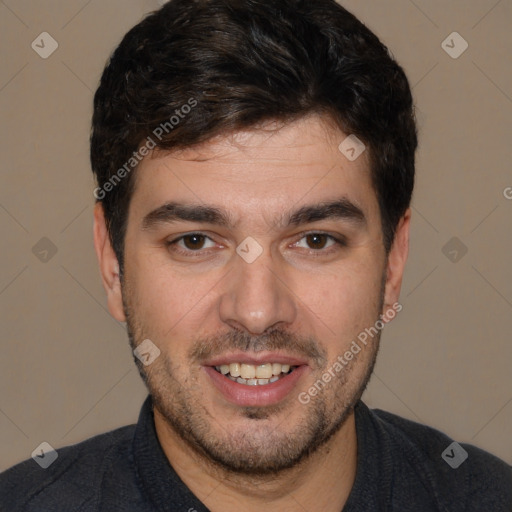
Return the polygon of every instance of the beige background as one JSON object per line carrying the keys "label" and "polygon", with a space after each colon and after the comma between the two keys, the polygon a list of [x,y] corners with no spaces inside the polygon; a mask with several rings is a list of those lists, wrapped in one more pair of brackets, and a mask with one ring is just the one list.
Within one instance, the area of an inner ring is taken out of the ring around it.
{"label": "beige background", "polygon": [[[512,198],[511,145],[512,106],[511,39],[512,0],[476,0],[343,0],[343,4],[364,20],[383,39],[406,70],[414,87],[421,136],[410,257],[402,293],[403,311],[386,330],[375,374],[365,397],[366,403],[436,427],[460,441],[470,442],[492,452],[512,464],[512,274],[510,263],[512,244]],[[3,52],[0,70],[0,102],[2,158],[2,185],[0,191],[0,224],[2,232],[2,257],[0,269],[0,296],[2,319],[0,374],[0,470],[27,458],[43,440],[57,448],[134,421],[146,393],[133,362],[124,327],[109,317],[92,246],[93,183],[88,163],[88,139],[92,97],[105,61],[124,33],[159,3],[155,0],[6,0],[0,3],[0,46]],[[45,30],[60,44],[56,52],[44,60],[31,47],[32,41]],[[470,44],[460,58],[452,59],[440,45],[455,30]],[[459,261],[462,246],[445,245],[455,236],[468,250]],[[58,252],[48,252],[48,241],[38,243],[43,236],[51,240]]]}

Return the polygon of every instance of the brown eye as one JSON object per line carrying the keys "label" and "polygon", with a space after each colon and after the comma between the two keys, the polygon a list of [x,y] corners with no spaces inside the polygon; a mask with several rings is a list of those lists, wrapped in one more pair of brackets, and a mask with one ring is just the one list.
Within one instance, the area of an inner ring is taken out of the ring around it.
{"label": "brown eye", "polygon": [[306,241],[308,246],[313,249],[322,249],[326,246],[328,241],[331,237],[327,235],[321,234],[311,234],[306,236]]}
{"label": "brown eye", "polygon": [[308,250],[311,253],[326,254],[330,251],[335,250],[337,245],[339,248],[346,245],[344,241],[326,233],[316,232],[304,234],[300,240],[294,244],[295,247]]}
{"label": "brown eye", "polygon": [[190,233],[180,236],[180,237],[166,243],[168,250],[177,255],[189,257],[201,257],[207,254],[210,254],[212,249],[222,249],[215,242],[208,236],[199,232],[194,233]]}
{"label": "brown eye", "polygon": [[192,250],[199,250],[203,248],[206,240],[206,238],[204,235],[196,234],[188,235],[182,237],[183,244],[187,249]]}

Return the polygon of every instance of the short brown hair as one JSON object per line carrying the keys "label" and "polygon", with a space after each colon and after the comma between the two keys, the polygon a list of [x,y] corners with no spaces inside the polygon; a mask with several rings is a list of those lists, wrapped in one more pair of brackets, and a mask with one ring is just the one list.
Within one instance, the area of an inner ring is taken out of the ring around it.
{"label": "short brown hair", "polygon": [[409,205],[413,189],[417,135],[411,91],[405,74],[376,36],[356,18],[333,0],[171,0],[159,10],[149,15],[127,33],[107,64],[95,95],[91,140],[91,163],[98,185],[95,195],[102,203],[111,241],[122,269],[127,216],[134,180],[130,170],[136,168],[139,147],[149,138],[157,148],[175,149],[193,146],[221,134],[250,128],[269,120],[290,121],[312,113],[327,114],[344,133],[357,135],[369,149],[373,185],[379,202],[386,251],[390,248],[398,222]]}

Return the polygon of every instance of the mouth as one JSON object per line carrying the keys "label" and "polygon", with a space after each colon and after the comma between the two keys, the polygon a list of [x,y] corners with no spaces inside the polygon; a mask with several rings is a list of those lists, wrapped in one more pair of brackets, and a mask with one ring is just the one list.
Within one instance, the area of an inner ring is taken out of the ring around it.
{"label": "mouth", "polygon": [[227,401],[238,406],[265,406],[274,405],[299,392],[298,388],[302,378],[308,374],[311,370],[307,362],[299,359],[270,353],[257,355],[257,357],[251,357],[245,353],[241,353],[210,361],[202,367],[213,385],[223,398]]}
{"label": "mouth", "polygon": [[264,386],[276,382],[293,372],[298,367],[287,364],[273,363],[266,363],[259,365],[255,365],[240,363],[229,363],[214,367],[217,372],[233,381],[243,385],[254,386]]}

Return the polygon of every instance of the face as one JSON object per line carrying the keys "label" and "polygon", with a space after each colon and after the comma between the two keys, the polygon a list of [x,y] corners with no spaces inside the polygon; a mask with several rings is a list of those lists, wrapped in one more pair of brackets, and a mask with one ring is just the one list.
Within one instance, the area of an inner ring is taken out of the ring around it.
{"label": "face", "polygon": [[147,366],[136,360],[155,403],[155,421],[183,440],[193,454],[227,470],[251,474],[264,474],[295,466],[339,431],[364,389],[376,358],[379,334],[369,338],[350,359],[344,357],[360,333],[374,325],[384,311],[397,300],[405,255],[407,224],[401,225],[388,259],[384,249],[379,210],[365,153],[350,162],[337,147],[347,136],[318,117],[309,117],[280,128],[275,126],[220,138],[193,149],[156,155],[140,163],[128,215],[123,283],[117,283],[112,254],[107,237],[97,243],[111,312],[119,321],[126,319],[133,348],[148,338],[161,354]]}

